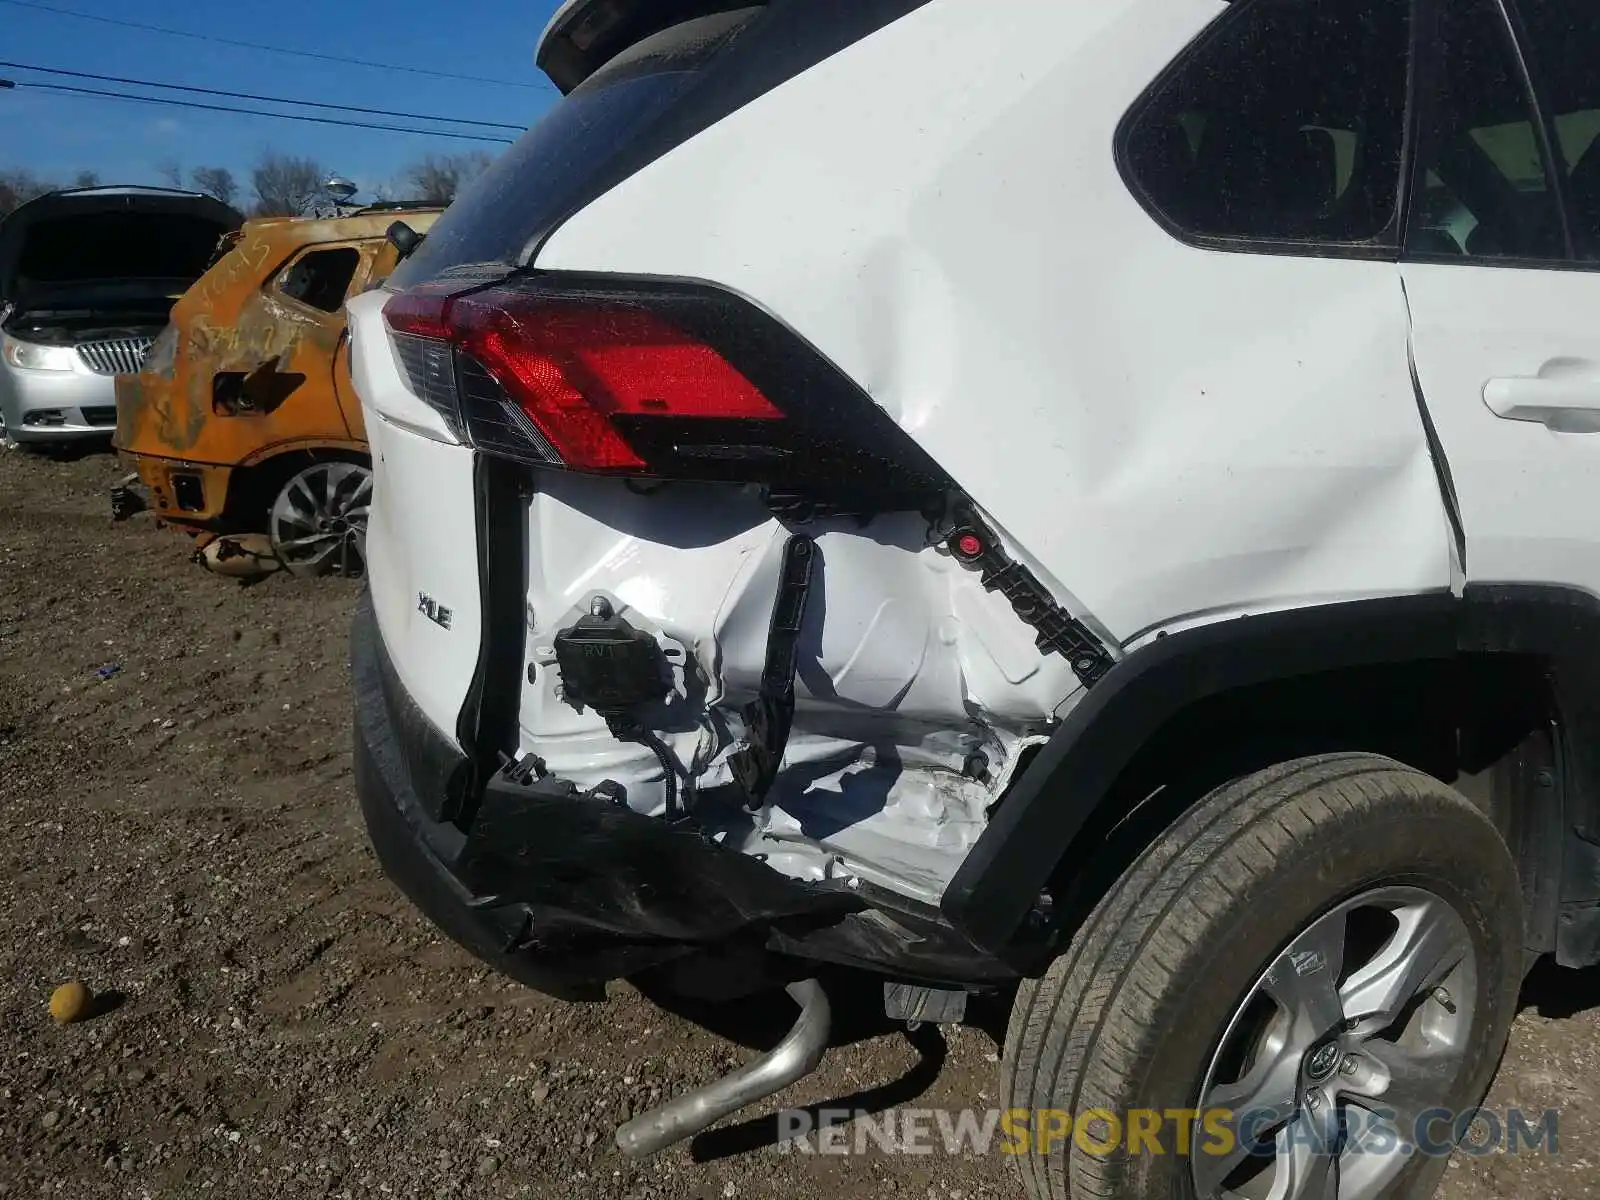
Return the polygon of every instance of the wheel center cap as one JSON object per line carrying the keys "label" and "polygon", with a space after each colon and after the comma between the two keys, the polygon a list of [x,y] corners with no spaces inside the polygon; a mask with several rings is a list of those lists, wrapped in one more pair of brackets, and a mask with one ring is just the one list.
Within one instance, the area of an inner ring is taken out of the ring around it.
{"label": "wheel center cap", "polygon": [[1343,1057],[1341,1049],[1334,1043],[1329,1043],[1312,1052],[1307,1059],[1305,1066],[1307,1076],[1314,1081],[1322,1081],[1332,1075],[1339,1066]]}

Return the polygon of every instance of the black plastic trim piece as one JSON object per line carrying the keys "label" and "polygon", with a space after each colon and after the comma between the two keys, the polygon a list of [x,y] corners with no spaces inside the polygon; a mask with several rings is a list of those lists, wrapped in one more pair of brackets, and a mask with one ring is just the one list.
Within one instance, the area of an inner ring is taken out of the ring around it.
{"label": "black plastic trim piece", "polygon": [[1450,657],[1455,653],[1456,599],[1447,592],[1289,611],[1222,621],[1163,637],[1125,657],[1071,710],[1053,736],[1008,791],[987,828],[950,883],[940,905],[946,917],[979,947],[997,953],[1006,951],[1035,908],[1064,851],[1141,746],[1185,706],[1206,696],[1262,682],[1362,664]]}
{"label": "black plastic trim piece", "polygon": [[522,680],[526,655],[527,537],[526,472],[512,462],[484,455],[474,456],[474,494],[478,551],[481,630],[476,667],[456,723],[456,734],[472,765],[471,776],[445,819],[469,822],[478,797],[505,757],[515,755]]}
{"label": "black plastic trim piece", "polygon": [[655,35],[689,22],[760,4],[760,0],[638,0],[620,4],[615,0],[592,0],[561,12],[541,39],[535,54],[535,63],[565,96],[619,55]]}
{"label": "black plastic trim piece", "polygon": [[426,813],[435,821],[443,821],[457,809],[470,777],[471,764],[465,754],[440,731],[406,692],[387,654],[382,651],[369,593],[363,595],[354,621],[352,667],[357,700],[370,711],[381,711],[387,719],[387,726],[395,732],[396,753],[402,761],[407,777],[414,782]]}
{"label": "black plastic trim piece", "polygon": [[730,755],[727,763],[748,810],[759,811],[776,779],[792,728],[797,651],[807,600],[816,568],[817,543],[809,535],[793,534],[786,542],[768,634],[765,661],[757,698],[744,708],[745,743]]}
{"label": "black plastic trim piece", "polygon": [[1114,660],[1096,636],[1054,600],[1030,569],[1010,558],[998,539],[969,505],[964,503],[955,508],[956,527],[944,539],[953,557],[964,566],[978,570],[985,590],[998,592],[1009,602],[1016,616],[1035,631],[1037,648],[1043,653],[1054,652],[1065,658],[1084,687],[1092,687],[1111,669]]}
{"label": "black plastic trim piece", "polygon": [[980,949],[1011,959],[1032,951],[1028,928],[1049,879],[1078,835],[1137,751],[1183,708],[1234,689],[1359,667],[1451,660],[1462,654],[1514,654],[1545,659],[1558,713],[1564,819],[1558,958],[1567,965],[1584,965],[1600,959],[1600,598],[1573,589],[1532,585],[1469,585],[1460,599],[1447,592],[1360,601],[1224,620],[1155,640],[1122,660],[1077,705],[1007,793],[986,830],[946,890],[940,907],[949,921]]}
{"label": "black plastic trim piece", "polygon": [[1556,746],[1563,815],[1560,884],[1560,913],[1556,936],[1556,960],[1565,966],[1584,967],[1600,962],[1600,599],[1586,592],[1550,586],[1500,584],[1467,587],[1460,644],[1465,651],[1535,654],[1546,661],[1560,731]]}
{"label": "black plastic trim piece", "polygon": [[932,909],[868,886],[857,889],[790,878],[753,857],[710,841],[691,823],[674,827],[618,805],[600,789],[587,793],[514,765],[494,773],[470,835],[433,815],[437,772],[417,772],[418,761],[467,763],[445,735],[425,720],[411,724],[403,715],[415,711],[388,658],[369,599],[363,599],[352,625],[351,664],[355,706],[355,788],[372,843],[385,872],[436,926],[489,964],[540,991],[570,999],[604,999],[603,983],[677,959],[695,973],[698,953],[749,950],[772,964],[774,977],[796,977],[800,959],[841,963],[896,978],[959,984],[1011,979],[1016,972],[967,943]]}
{"label": "black plastic trim piece", "polygon": [[407,693],[384,646],[369,593],[363,593],[352,621],[351,668],[358,742],[382,740],[388,773],[403,778],[418,801],[417,808],[432,823],[426,840],[431,854],[443,858],[454,857],[462,845],[460,834],[445,822],[441,814],[470,772],[470,762],[457,745],[424,714]]}

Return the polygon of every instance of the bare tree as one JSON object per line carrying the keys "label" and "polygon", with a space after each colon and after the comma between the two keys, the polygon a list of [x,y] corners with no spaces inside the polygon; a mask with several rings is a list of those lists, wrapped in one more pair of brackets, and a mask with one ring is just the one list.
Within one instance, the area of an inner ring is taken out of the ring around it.
{"label": "bare tree", "polygon": [[253,215],[262,216],[282,215],[299,216],[308,214],[324,197],[323,181],[327,178],[327,171],[313,159],[286,155],[267,150],[260,158],[250,174],[256,198]]}
{"label": "bare tree", "polygon": [[174,158],[158,162],[155,167],[156,173],[174,188],[182,188],[184,184],[184,175],[180,160]]}
{"label": "bare tree", "polygon": [[492,161],[491,156],[482,151],[470,151],[464,153],[449,155],[430,154],[407,168],[403,176],[414,199],[434,204],[449,205],[463,187],[486,169]]}
{"label": "bare tree", "polygon": [[58,185],[35,176],[32,172],[22,169],[0,172],[0,217],[24,203],[48,192],[56,190]]}
{"label": "bare tree", "polygon": [[99,186],[100,180],[98,173],[91,170],[84,170],[77,173],[72,184],[79,188],[92,188]]}
{"label": "bare tree", "polygon": [[197,167],[191,174],[191,183],[195,189],[211,196],[225,204],[231,205],[238,194],[238,185],[231,171],[225,167]]}

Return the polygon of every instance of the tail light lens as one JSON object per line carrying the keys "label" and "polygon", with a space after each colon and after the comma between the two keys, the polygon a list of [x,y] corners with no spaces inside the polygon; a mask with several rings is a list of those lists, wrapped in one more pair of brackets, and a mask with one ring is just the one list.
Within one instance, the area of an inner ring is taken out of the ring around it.
{"label": "tail light lens", "polygon": [[822,485],[859,491],[934,494],[943,488],[943,474],[870,398],[801,339],[748,302],[709,286],[651,283],[634,286],[554,283],[547,277],[528,287],[503,286],[453,294],[437,283],[396,294],[385,307],[385,318],[413,390],[477,450],[534,464],[590,473],[759,483],[786,490],[811,491]]}
{"label": "tail light lens", "polygon": [[393,333],[392,340],[413,392],[439,414],[444,419],[458,439],[465,439],[458,403],[454,351],[448,340],[438,337]]}

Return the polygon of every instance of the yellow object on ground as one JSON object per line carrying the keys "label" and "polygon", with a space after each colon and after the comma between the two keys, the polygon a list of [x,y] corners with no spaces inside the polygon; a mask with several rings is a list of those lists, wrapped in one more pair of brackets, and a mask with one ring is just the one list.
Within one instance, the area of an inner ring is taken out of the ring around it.
{"label": "yellow object on ground", "polygon": [[49,1007],[52,1018],[59,1024],[69,1024],[85,1019],[90,1013],[92,994],[86,984],[81,981],[75,980],[59,985],[51,995]]}

